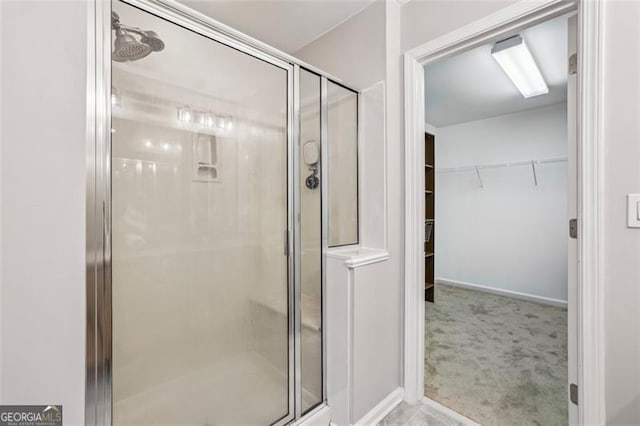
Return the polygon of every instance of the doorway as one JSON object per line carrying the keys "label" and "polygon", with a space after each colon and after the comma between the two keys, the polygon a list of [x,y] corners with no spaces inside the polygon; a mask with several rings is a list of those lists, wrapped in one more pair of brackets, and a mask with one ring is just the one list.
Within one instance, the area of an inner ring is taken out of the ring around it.
{"label": "doorway", "polygon": [[[488,43],[425,66],[426,123],[425,148],[425,230],[425,396],[483,424],[568,424],[568,301],[570,264],[576,267],[569,250],[572,241],[567,231],[569,205],[576,205],[574,165],[575,158],[568,159],[568,152],[575,152],[575,138],[570,138],[568,114],[574,115],[575,92],[569,85],[569,31],[575,32],[575,17],[564,15],[524,29],[506,39]],[[532,60],[529,72],[541,77],[540,87],[515,85],[496,58],[496,51],[506,42],[521,54],[523,48]]]}
{"label": "doorway", "polygon": [[598,355],[603,347],[601,293],[603,284],[597,271],[602,259],[598,246],[600,229],[597,217],[598,205],[598,178],[602,172],[600,152],[601,142],[598,130],[602,118],[598,111],[602,100],[598,97],[601,30],[598,24],[601,17],[600,5],[591,3],[563,4],[549,0],[535,5],[517,4],[415,48],[405,54],[405,180],[406,186],[405,269],[405,400],[411,404],[424,398],[424,310],[425,284],[423,272],[424,252],[424,217],[423,202],[415,202],[424,198],[424,154],[423,150],[425,130],[424,117],[424,66],[490,42],[496,42],[534,25],[577,10],[578,29],[576,41],[578,54],[576,79],[577,83],[576,129],[577,137],[576,173],[577,177],[577,237],[575,249],[580,260],[575,271],[576,290],[568,293],[568,304],[569,332],[575,332],[574,350],[569,349],[569,376],[572,400],[579,401],[579,405],[570,405],[569,423],[602,423],[603,405],[603,359]]}

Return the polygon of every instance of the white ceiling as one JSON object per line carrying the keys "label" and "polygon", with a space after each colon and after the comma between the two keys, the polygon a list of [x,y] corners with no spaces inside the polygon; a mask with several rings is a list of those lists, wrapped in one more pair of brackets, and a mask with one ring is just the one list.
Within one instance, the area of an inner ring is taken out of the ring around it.
{"label": "white ceiling", "polygon": [[567,97],[567,16],[562,16],[522,31],[521,34],[535,59],[549,88],[548,94],[526,99],[525,100],[491,55],[492,43],[487,44],[425,67],[425,104],[426,122],[437,127],[477,120],[563,102]]}
{"label": "white ceiling", "polygon": [[178,0],[182,3],[229,26],[281,50],[289,54],[293,54],[314,40],[370,5],[375,0],[220,0]]}

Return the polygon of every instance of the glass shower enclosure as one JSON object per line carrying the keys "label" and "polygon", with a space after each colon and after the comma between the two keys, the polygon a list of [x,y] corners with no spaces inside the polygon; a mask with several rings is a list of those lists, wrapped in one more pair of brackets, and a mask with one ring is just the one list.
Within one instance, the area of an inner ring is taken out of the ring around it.
{"label": "glass shower enclosure", "polygon": [[[88,230],[94,237],[89,266],[87,333],[87,424],[148,424],[267,425],[292,423],[326,400],[323,299],[324,256],[329,241],[328,148],[328,86],[335,85],[319,72],[307,70],[294,61],[271,54],[219,29],[187,9],[169,2],[142,0],[112,1],[109,10],[99,10],[110,29],[103,31],[104,67],[97,70],[96,109],[105,122],[97,125],[94,163],[89,163],[94,185],[88,192]],[[354,120],[349,129],[357,128],[357,100],[349,113],[340,115]],[[357,149],[357,131],[342,132]],[[335,135],[332,142],[338,146],[342,137]]]}

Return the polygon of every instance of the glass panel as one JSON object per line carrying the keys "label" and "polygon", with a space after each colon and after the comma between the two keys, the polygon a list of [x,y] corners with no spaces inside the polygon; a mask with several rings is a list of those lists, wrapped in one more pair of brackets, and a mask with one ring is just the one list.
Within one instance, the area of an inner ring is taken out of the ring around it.
{"label": "glass panel", "polygon": [[358,95],[354,92],[329,81],[328,86],[328,107],[329,179],[329,246],[336,246],[354,244],[358,244],[358,190],[357,141],[358,111]]}
{"label": "glass panel", "polygon": [[302,409],[303,413],[321,402],[322,398],[322,312],[322,241],[320,167],[320,77],[301,69],[300,77],[301,121],[300,126],[301,136],[300,169],[301,247],[301,314],[302,324],[301,351]]}
{"label": "glass panel", "polygon": [[269,424],[289,415],[289,357],[288,262],[284,252],[284,237],[287,226],[287,71],[125,4],[113,2],[122,26],[113,45],[123,55],[145,55],[143,41],[156,48],[161,46],[155,35],[124,29],[124,25],[155,31],[166,46],[132,62],[113,62],[112,199],[113,379],[113,424]]}

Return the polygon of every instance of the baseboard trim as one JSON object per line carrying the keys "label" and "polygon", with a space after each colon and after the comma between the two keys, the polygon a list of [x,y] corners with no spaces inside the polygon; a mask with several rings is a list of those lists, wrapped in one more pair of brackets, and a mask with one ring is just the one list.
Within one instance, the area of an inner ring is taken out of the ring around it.
{"label": "baseboard trim", "polygon": [[424,397],[422,402],[437,411],[437,412],[441,413],[449,419],[453,420],[460,423],[465,426],[482,426],[461,414],[431,399]]}
{"label": "baseboard trim", "polygon": [[398,388],[393,391],[372,409],[356,422],[354,426],[367,426],[376,425],[394,409],[403,399],[404,392],[402,388]]}
{"label": "baseboard trim", "polygon": [[504,296],[531,301],[543,304],[567,308],[568,304],[567,301],[539,296],[530,294],[491,287],[472,283],[449,279],[450,278],[437,278],[434,280],[438,283],[485,292],[503,296]]}

